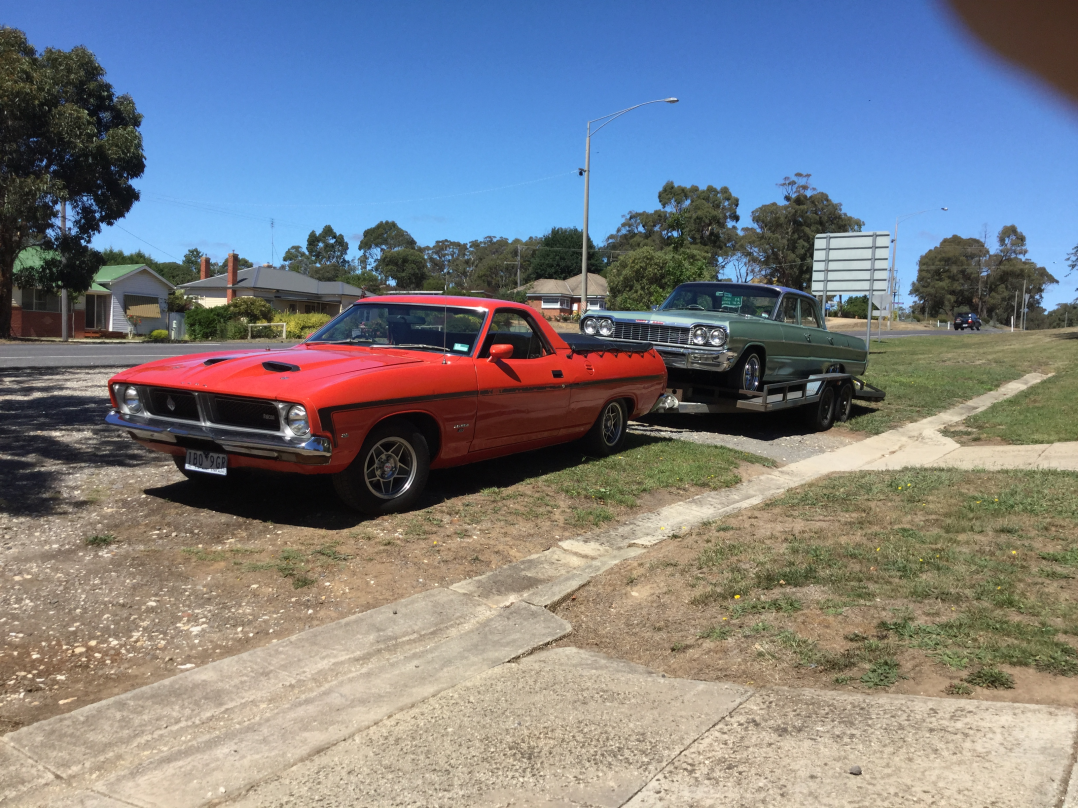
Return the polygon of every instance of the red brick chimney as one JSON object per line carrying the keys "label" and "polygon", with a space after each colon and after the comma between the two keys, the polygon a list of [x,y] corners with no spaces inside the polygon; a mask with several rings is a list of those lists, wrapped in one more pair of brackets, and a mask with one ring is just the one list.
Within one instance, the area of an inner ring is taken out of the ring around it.
{"label": "red brick chimney", "polygon": [[238,256],[234,253],[229,253],[227,257],[227,281],[226,302],[231,303],[235,296],[235,287],[238,282]]}
{"label": "red brick chimney", "polygon": [[210,258],[207,256],[202,256],[200,260],[200,280],[207,280],[211,275],[211,269]]}

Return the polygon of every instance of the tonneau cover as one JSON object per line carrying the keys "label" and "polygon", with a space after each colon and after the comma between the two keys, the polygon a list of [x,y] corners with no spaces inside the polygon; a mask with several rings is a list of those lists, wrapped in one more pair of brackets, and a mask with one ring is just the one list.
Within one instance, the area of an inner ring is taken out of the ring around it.
{"label": "tonneau cover", "polygon": [[560,333],[559,335],[574,353],[609,352],[642,353],[652,350],[652,343],[628,341],[601,338],[580,333],[574,334],[568,334]]}

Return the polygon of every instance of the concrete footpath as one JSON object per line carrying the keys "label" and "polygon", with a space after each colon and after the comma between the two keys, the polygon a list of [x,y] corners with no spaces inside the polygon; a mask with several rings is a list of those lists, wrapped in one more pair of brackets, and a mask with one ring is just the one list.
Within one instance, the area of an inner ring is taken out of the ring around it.
{"label": "concrete footpath", "polygon": [[1078,785],[1070,786],[1078,732],[1076,711],[1042,706],[744,687],[667,678],[636,666],[574,649],[538,650],[571,632],[570,625],[546,610],[602,571],[689,527],[753,505],[825,474],[949,456],[934,439],[940,430],[1044,379],[1035,373],[931,418],[776,470],[731,489],[713,492],[572,541],[477,578],[408,598],[30,726],[0,738],[0,806],[118,806],[287,805],[512,805],[567,806],[941,805],[1078,806]]}

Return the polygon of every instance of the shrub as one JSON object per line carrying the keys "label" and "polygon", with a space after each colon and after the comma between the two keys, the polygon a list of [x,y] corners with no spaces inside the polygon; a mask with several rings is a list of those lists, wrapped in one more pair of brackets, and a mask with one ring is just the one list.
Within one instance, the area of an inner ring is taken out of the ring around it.
{"label": "shrub", "polygon": [[218,332],[219,326],[227,322],[230,318],[230,312],[226,306],[217,306],[209,308],[194,308],[187,311],[185,315],[186,328],[188,337],[193,340],[209,340],[218,339]]}
{"label": "shrub", "polygon": [[269,302],[261,298],[250,296],[237,297],[226,306],[230,312],[230,319],[242,319],[248,323],[271,322],[274,312]]}
{"label": "shrub", "polygon": [[288,339],[304,339],[312,333],[322,327],[332,319],[328,314],[278,314],[275,319],[279,322],[285,322],[287,326],[286,333]]}
{"label": "shrub", "polygon": [[163,329],[158,329],[151,331],[148,338],[152,341],[165,341],[169,339],[169,336],[167,331]]}
{"label": "shrub", "polygon": [[867,317],[867,312],[868,304],[867,295],[846,298],[843,302],[841,310],[841,316],[848,318],[863,319]]}

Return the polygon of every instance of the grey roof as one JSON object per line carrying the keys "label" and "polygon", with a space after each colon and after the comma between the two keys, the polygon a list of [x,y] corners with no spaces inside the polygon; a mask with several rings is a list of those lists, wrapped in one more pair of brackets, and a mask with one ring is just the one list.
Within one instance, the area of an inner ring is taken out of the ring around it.
{"label": "grey roof", "polygon": [[[579,296],[581,284],[581,275],[575,275],[566,280],[546,279],[540,279],[518,288],[518,291],[524,291],[530,295],[562,295]],[[593,273],[588,273],[588,291],[589,297],[600,297],[609,295],[607,280],[600,275]]]}
{"label": "grey roof", "polygon": [[[321,297],[362,296],[364,291],[359,288],[340,281],[332,282],[319,281],[300,273],[268,267],[261,266],[238,270],[235,288],[293,293]],[[180,288],[194,292],[202,290],[223,290],[227,288],[227,274],[223,273],[203,280],[182,284]]]}

